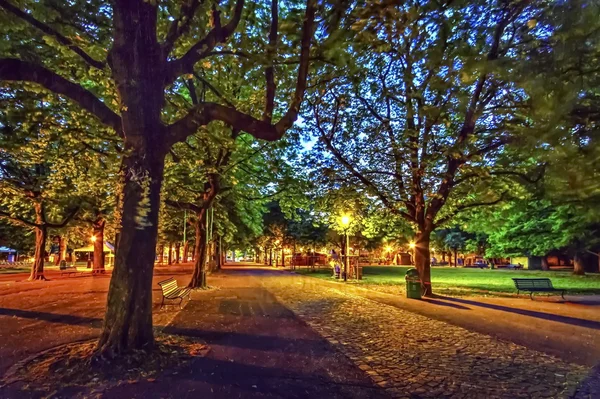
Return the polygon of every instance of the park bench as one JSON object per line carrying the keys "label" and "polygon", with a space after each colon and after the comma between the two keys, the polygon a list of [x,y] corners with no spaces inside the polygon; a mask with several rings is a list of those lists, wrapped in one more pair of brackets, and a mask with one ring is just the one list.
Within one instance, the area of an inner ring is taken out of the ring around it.
{"label": "park bench", "polygon": [[160,308],[164,306],[165,299],[170,300],[174,300],[179,299],[179,303],[180,309],[183,299],[187,296],[191,301],[191,289],[186,287],[179,287],[176,280],[172,277],[158,283],[161,287],[163,296]]}
{"label": "park bench", "polygon": [[550,292],[561,291],[561,296],[564,300],[564,294],[565,290],[561,289],[557,289],[553,287],[551,280],[548,278],[512,278],[518,291],[517,294],[521,291],[526,291],[530,292],[530,299],[533,300],[533,294],[536,292]]}
{"label": "park bench", "polygon": [[69,266],[63,261],[62,260],[59,269],[62,275],[66,274],[68,275],[80,273],[83,274],[83,272],[78,270],[77,267],[73,266]]}

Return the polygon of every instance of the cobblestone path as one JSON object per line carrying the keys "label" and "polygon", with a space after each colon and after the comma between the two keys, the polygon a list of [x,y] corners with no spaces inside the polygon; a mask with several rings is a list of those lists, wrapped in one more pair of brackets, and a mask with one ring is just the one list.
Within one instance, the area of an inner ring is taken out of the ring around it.
{"label": "cobblestone path", "polygon": [[589,369],[524,347],[396,308],[365,299],[357,295],[340,291],[305,277],[281,276],[263,278],[263,285],[276,296],[279,301],[290,309],[353,361],[393,397],[400,398],[559,398],[593,398],[595,394],[576,390],[577,385],[588,376]]}

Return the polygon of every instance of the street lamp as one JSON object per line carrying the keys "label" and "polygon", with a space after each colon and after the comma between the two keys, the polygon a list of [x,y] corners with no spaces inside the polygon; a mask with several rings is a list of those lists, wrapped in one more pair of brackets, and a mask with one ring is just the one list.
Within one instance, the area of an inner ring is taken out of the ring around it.
{"label": "street lamp", "polygon": [[94,243],[97,239],[98,238],[94,235],[92,235],[91,238],[92,243]]}
{"label": "street lamp", "polygon": [[351,219],[349,215],[343,215],[341,218],[341,222],[343,229],[344,227],[345,241],[345,246],[344,269],[344,281],[347,281],[348,261],[349,252],[348,254],[349,244],[348,229],[350,225],[351,221]]}
{"label": "street lamp", "polygon": [[415,257],[415,249],[416,245],[415,242],[411,241],[409,244],[409,248],[411,248],[412,252],[413,263],[414,261],[416,266]]}

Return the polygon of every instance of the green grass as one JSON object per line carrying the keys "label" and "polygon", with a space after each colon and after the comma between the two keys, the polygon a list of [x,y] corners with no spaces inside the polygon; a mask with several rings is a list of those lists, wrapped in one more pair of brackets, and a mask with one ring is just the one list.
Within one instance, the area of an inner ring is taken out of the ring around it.
{"label": "green grass", "polygon": [[[440,294],[455,295],[500,295],[517,293],[512,278],[523,278],[546,277],[551,278],[555,288],[567,289],[566,294],[600,294],[600,274],[595,274],[583,276],[576,276],[569,272],[547,271],[529,271],[497,270],[462,268],[435,267],[432,270],[432,285],[435,292]],[[383,291],[390,292],[404,291],[405,287],[404,274],[409,267],[401,266],[369,266],[363,268],[363,279],[354,283]],[[305,269],[301,269],[296,272],[319,278],[332,279],[330,269],[322,269],[315,272]]]}
{"label": "green grass", "polygon": [[0,267],[0,274],[10,274],[28,272],[31,270],[30,267]]}

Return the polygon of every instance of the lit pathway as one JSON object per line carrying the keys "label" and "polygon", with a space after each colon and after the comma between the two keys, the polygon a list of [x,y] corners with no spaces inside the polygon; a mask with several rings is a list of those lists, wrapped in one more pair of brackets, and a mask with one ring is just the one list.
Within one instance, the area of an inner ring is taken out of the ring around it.
{"label": "lit pathway", "polygon": [[[376,382],[394,397],[450,398],[550,398],[571,397],[575,394],[577,385],[590,373],[589,367],[573,364],[537,351],[404,310],[367,299],[355,293],[339,290],[317,279],[283,273],[263,278],[263,285],[283,303],[350,358]],[[577,398],[597,397],[580,389]]]}

